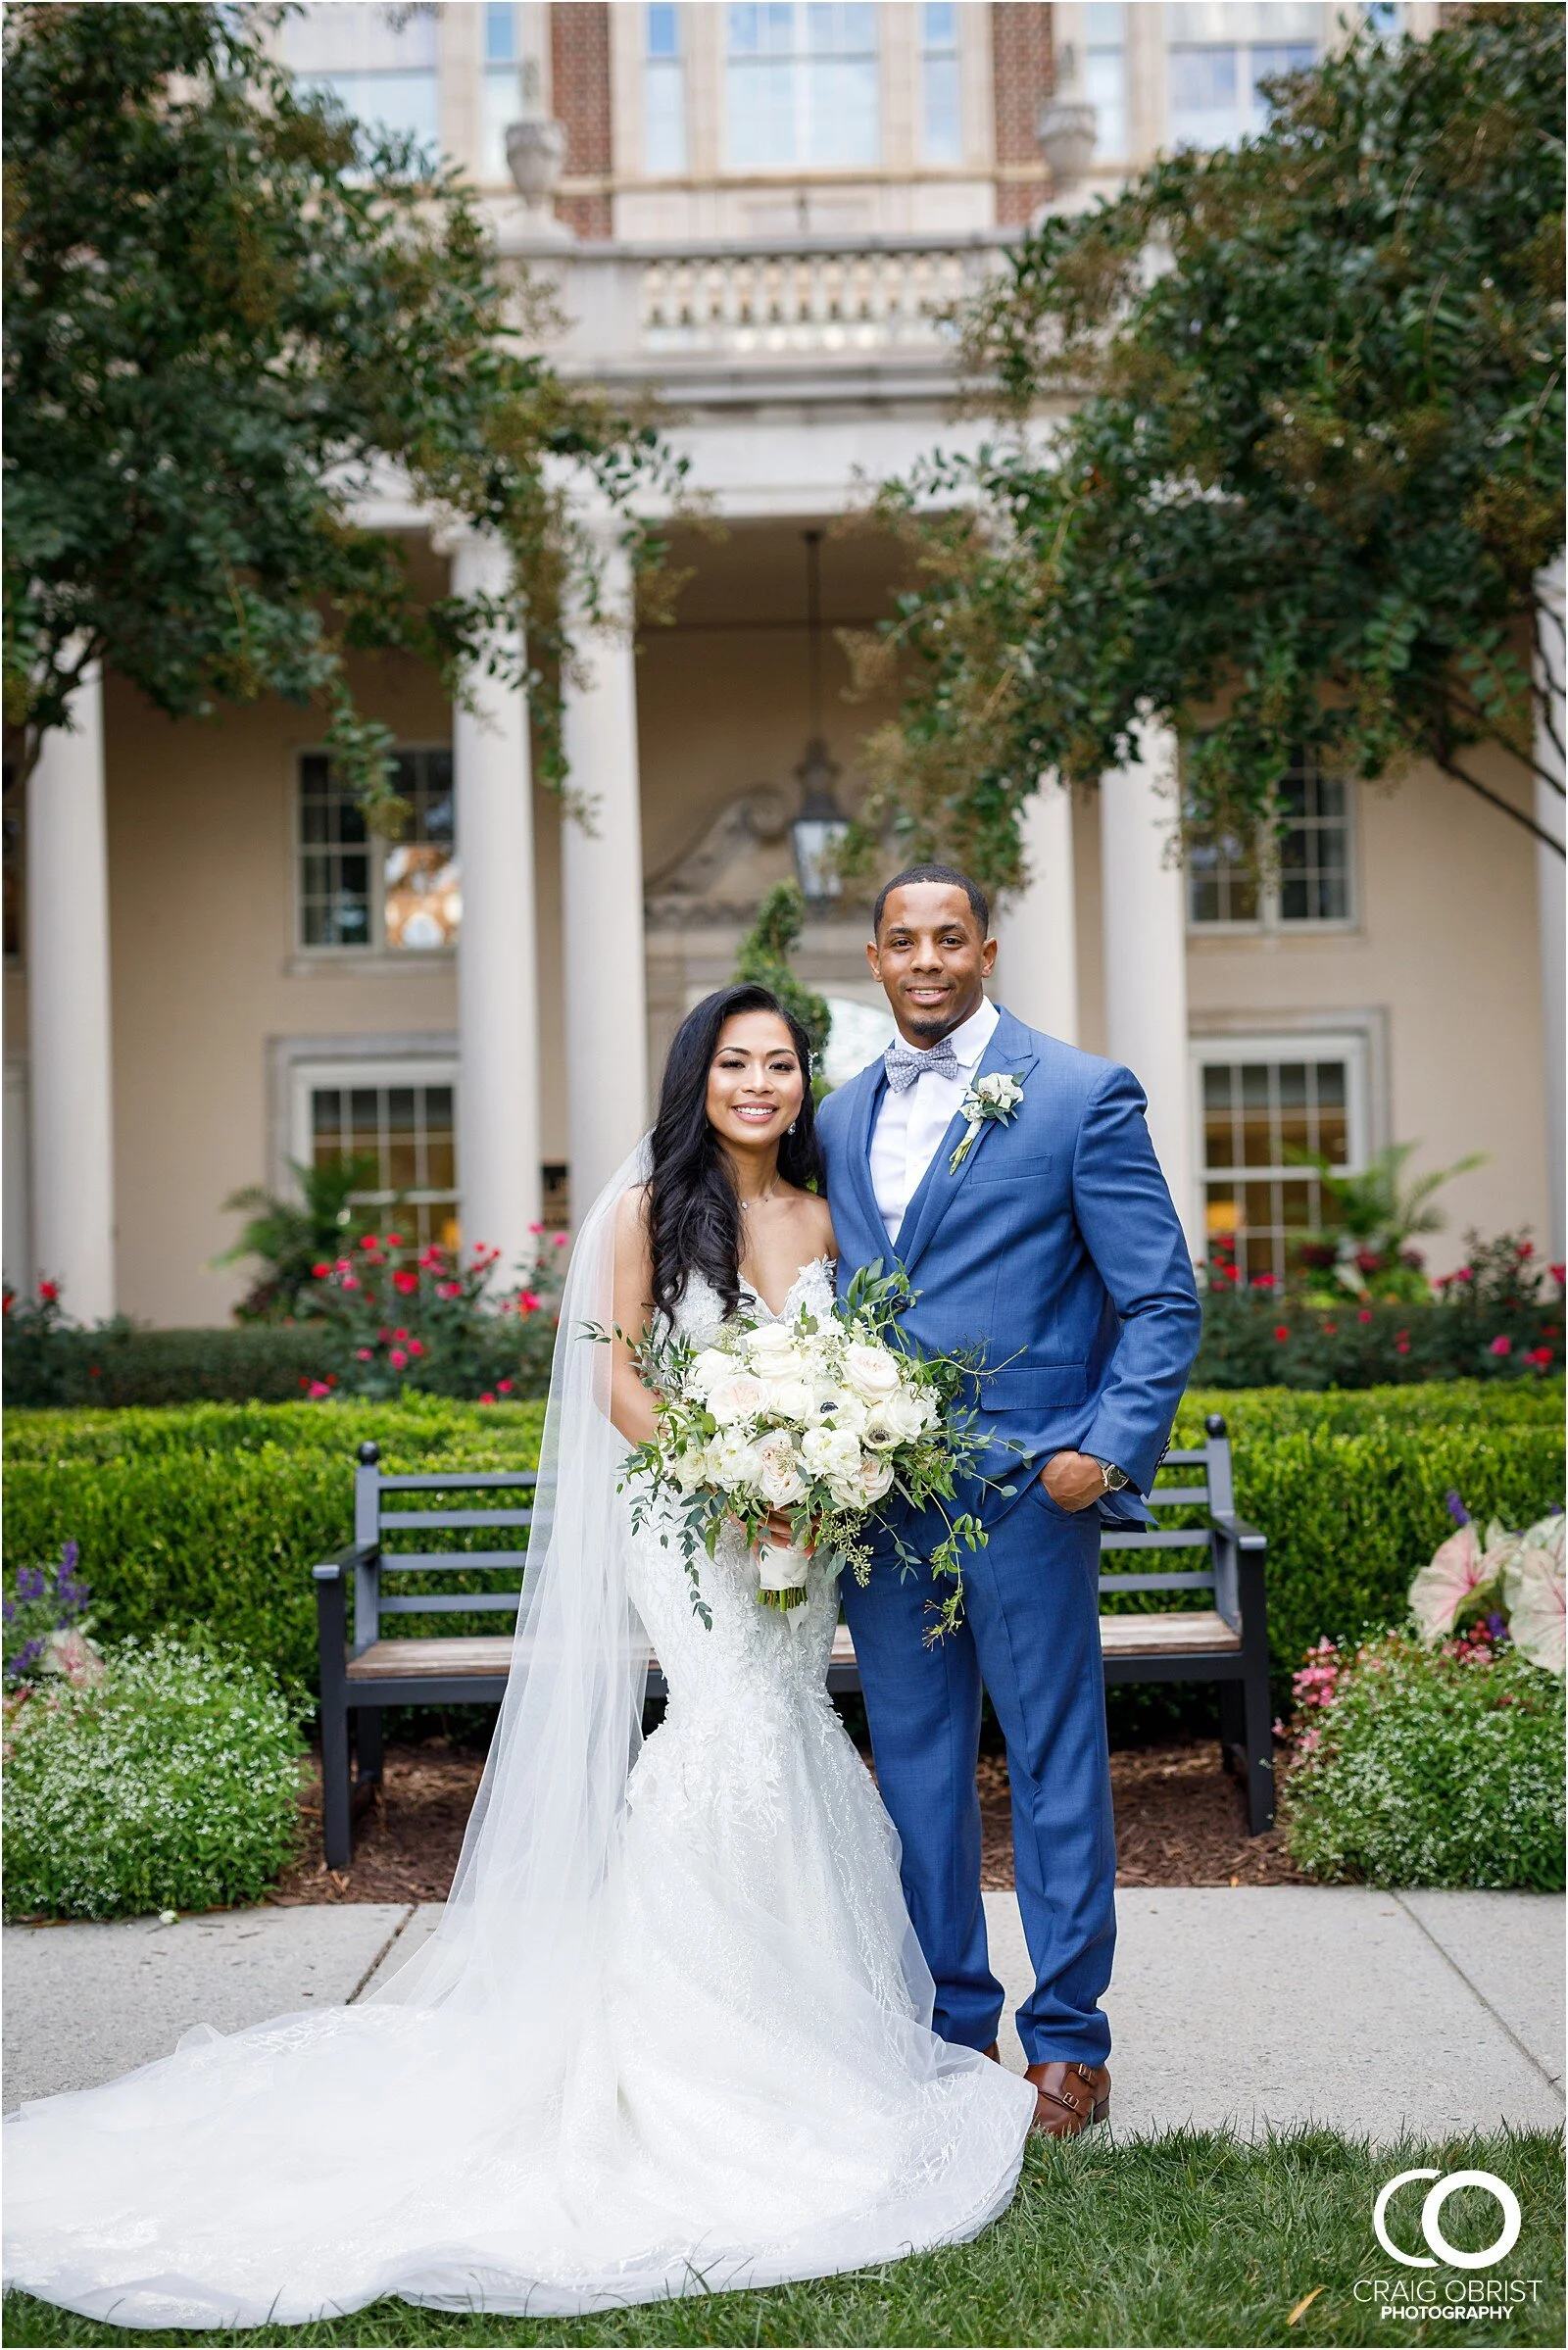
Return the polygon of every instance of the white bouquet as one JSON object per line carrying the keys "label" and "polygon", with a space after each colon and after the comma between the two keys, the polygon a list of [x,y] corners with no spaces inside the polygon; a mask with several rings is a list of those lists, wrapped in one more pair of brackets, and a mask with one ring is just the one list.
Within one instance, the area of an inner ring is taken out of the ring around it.
{"label": "white bouquet", "polygon": [[[805,1601],[811,1553],[849,1564],[863,1583],[869,1571],[868,1531],[893,1495],[920,1509],[938,1502],[949,1530],[933,1555],[923,1559],[893,1534],[904,1573],[927,1569],[950,1582],[931,1639],[956,1626],[961,1615],[960,1544],[973,1549],[986,1541],[980,1522],[968,1513],[948,1514],[956,1477],[970,1472],[986,1446],[962,1398],[974,1363],[965,1356],[921,1357],[893,1326],[911,1295],[902,1273],[884,1276],[878,1263],[859,1273],[844,1300],[825,1318],[804,1308],[788,1320],[731,1319],[701,1348],[670,1333],[633,1346],[640,1375],[655,1396],[657,1435],[634,1451],[628,1468],[634,1527],[649,1523],[657,1500],[672,1508],[699,1617],[711,1622],[701,1589],[699,1555],[712,1557],[725,1521],[739,1523],[759,1560],[759,1600],[787,1610]],[[769,1515],[787,1513],[793,1537],[788,1547],[762,1541]]]}

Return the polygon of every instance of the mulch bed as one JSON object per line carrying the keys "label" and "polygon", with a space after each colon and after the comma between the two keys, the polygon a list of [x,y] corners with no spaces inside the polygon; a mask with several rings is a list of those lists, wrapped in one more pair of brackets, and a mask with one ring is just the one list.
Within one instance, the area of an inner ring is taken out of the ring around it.
{"label": "mulch bed", "polygon": [[[483,1764],[481,1753],[453,1739],[435,1738],[414,1743],[388,1743],[382,1791],[356,1823],[352,1868],[328,1873],[322,1857],[319,1789],[313,1781],[302,1797],[305,1849],[269,1898],[282,1907],[320,1902],[427,1902],[446,1898]],[[1256,1838],[1248,1835],[1241,1787],[1222,1768],[1217,1740],[1192,1739],[1114,1751],[1110,1757],[1120,1886],[1231,1885],[1304,1882],[1284,1851],[1277,1831]],[[1004,1889],[1013,1884],[1007,1771],[1003,1756],[982,1755],[979,1768],[983,1837],[983,1885]]]}

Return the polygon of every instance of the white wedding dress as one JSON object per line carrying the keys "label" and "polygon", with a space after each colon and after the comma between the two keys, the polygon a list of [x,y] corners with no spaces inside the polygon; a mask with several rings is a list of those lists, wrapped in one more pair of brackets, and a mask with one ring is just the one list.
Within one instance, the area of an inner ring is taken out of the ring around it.
{"label": "white wedding dress", "polygon": [[[894,1830],[824,1689],[838,1601],[832,1571],[813,1564],[808,1601],[793,1620],[758,1603],[756,1567],[736,1531],[701,1565],[711,1629],[695,1616],[683,1559],[652,1524],[623,1547],[626,1591],[668,1678],[667,1715],[604,1799],[564,1817],[507,1777],[530,1736],[526,1693],[504,1724],[445,1928],[457,1955],[418,1956],[381,1998],[331,2013],[290,2015],[227,2037],[198,2030],[168,2058],[104,2087],[25,2106],[8,2127],[6,2280],[96,2319],[148,2328],[306,2322],[397,2294],[423,2304],[556,2315],[838,2272],[975,2235],[1012,2196],[1035,2098],[1026,2082],[929,2032],[931,1984],[902,1903]],[[576,1715],[614,1712],[587,1640],[576,1666],[571,1615],[531,1617],[536,1696],[553,1711],[530,1761],[593,1773],[598,1734]],[[581,1886],[546,1907],[547,1868],[572,1881],[572,1858],[603,1832],[603,1852]],[[826,1261],[805,1268],[785,1306],[831,1306]],[[715,1297],[698,1284],[680,1313],[694,1336],[720,1316]],[[555,1507],[561,1544],[572,1487],[564,1449]],[[632,1681],[646,1652],[632,1624]]]}

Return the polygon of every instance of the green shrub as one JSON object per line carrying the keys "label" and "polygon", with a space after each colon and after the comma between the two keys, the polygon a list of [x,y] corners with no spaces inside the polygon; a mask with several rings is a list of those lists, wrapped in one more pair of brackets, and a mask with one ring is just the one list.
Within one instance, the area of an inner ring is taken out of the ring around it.
{"label": "green shrub", "polygon": [[279,1693],[270,1676],[242,1659],[207,1654],[163,1637],[147,1644],[126,1640],[110,1652],[102,1681],[11,1699],[7,1707],[6,1898],[8,1914],[99,1918],[171,1909],[197,1910],[257,1899],[297,1849],[301,1740],[298,1710]]}
{"label": "green shrub", "polygon": [[1386,1885],[1561,1890],[1564,1885],[1564,1685],[1505,1645],[1489,1653],[1451,1643],[1430,1650],[1402,1631],[1369,1641],[1338,1674],[1331,1698],[1299,1738],[1297,1760],[1286,1778],[1282,1810],[1288,1848],[1299,1866],[1316,1878]]}
{"label": "green shrub", "polygon": [[[366,1437],[379,1442],[387,1468],[508,1468],[534,1465],[543,1414],[539,1404],[477,1407],[424,1397],[391,1404],[200,1406],[166,1410],[12,1413],[5,1435],[6,1557],[19,1564],[55,1554],[74,1538],[98,1619],[114,1637],[194,1626],[270,1666],[299,1694],[315,1691],[317,1660],[312,1564],[341,1548],[351,1534],[353,1455]],[[1270,1643],[1282,1704],[1299,1653],[1322,1634],[1352,1641],[1368,1627],[1402,1621],[1410,1578],[1451,1529],[1445,1496],[1457,1487],[1476,1517],[1529,1525],[1563,1489],[1561,1395],[1535,1388],[1438,1389],[1316,1395],[1285,1392],[1189,1395],[1178,1423],[1178,1442],[1200,1441],[1204,1411],[1223,1407],[1234,1437],[1239,1509],[1267,1533]]]}

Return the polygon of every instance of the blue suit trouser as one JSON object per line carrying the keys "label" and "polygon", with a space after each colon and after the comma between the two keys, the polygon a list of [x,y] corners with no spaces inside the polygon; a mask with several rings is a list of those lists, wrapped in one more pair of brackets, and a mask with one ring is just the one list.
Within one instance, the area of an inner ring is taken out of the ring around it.
{"label": "blue suit trouser", "polygon": [[[878,1547],[865,1589],[847,1571],[842,1580],[844,1610],[855,1640],[882,1797],[902,1838],[902,1881],[912,1923],[935,1981],[934,2030],[948,2041],[983,2049],[996,2037],[1004,1994],[989,1965],[981,1892],[981,1822],[975,1776],[984,1687],[1005,1738],[1011,1791],[1016,1891],[1036,1984],[1015,2018],[1027,2062],[1106,2060],[1109,2025],[1097,2005],[1110,1978],[1114,1944],[1114,1839],[1098,1608],[1100,1526],[1096,1511],[1063,1512],[1035,1481],[992,1530],[986,1548],[961,1553],[965,1589],[964,1623],[935,1647],[924,1646],[932,1583],[925,1573],[903,1581],[891,1552]],[[904,1536],[921,1549],[918,1521]]]}

